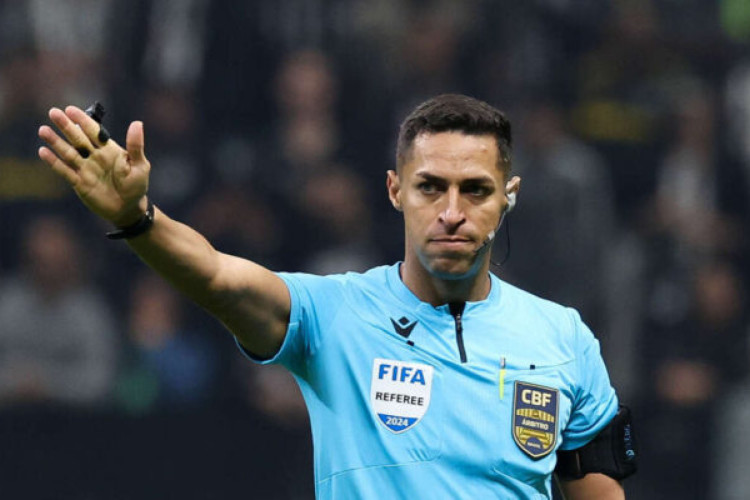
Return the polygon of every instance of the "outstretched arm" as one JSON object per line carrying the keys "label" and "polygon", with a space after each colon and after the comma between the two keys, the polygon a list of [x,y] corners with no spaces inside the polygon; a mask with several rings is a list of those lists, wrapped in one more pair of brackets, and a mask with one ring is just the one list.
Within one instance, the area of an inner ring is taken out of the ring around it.
{"label": "outstretched arm", "polygon": [[[249,351],[261,357],[269,357],[278,351],[285,336],[290,310],[290,298],[286,286],[278,276],[258,264],[219,252],[195,230],[170,218],[157,208],[153,226],[148,232],[128,240],[128,244],[141,258],[182,292],[222,321]],[[150,164],[144,154],[144,131],[142,122],[132,122],[128,130],[124,149],[111,139],[101,144],[98,138],[99,124],[74,105],[63,110],[52,108],[49,113],[50,119],[63,135],[44,125],[39,129],[39,135],[49,146],[39,148],[39,157],[68,182],[86,207],[99,216],[119,227],[127,227],[140,219],[146,212]]]}

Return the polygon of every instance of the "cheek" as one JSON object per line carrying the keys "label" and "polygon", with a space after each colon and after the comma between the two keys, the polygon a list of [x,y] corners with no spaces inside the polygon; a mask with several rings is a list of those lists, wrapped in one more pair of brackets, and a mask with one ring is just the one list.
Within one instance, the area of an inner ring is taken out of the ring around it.
{"label": "cheek", "polygon": [[424,221],[417,215],[419,214],[405,212],[404,217],[404,236],[407,247],[418,253],[421,253],[419,249],[423,248],[425,245],[426,236],[429,231],[429,223]]}
{"label": "cheek", "polygon": [[406,238],[411,240],[416,239],[420,230],[421,225],[417,217],[412,213],[404,212],[404,225],[406,234]]}
{"label": "cheek", "polygon": [[492,207],[483,208],[478,216],[478,221],[485,225],[488,225],[494,228],[500,221],[503,213],[504,207],[500,204],[492,204]]}
{"label": "cheek", "polygon": [[430,210],[423,207],[418,207],[410,206],[404,210],[404,223],[408,232],[412,234],[419,234],[427,232],[431,224],[436,218],[431,212]]}
{"label": "cheek", "polygon": [[499,210],[497,213],[493,213],[488,215],[485,219],[485,225],[489,226],[490,228],[494,228],[500,223],[502,216],[502,214]]}

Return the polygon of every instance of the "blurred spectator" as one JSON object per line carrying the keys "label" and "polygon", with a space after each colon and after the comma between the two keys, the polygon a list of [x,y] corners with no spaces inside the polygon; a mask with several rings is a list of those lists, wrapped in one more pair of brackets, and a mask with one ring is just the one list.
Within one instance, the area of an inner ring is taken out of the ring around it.
{"label": "blurred spectator", "polygon": [[[716,437],[709,461],[712,465],[710,471],[715,477],[713,484],[712,498],[716,500],[744,500],[750,490],[750,475],[748,475],[748,465],[750,461],[750,433],[743,432],[750,418],[750,379],[746,372],[745,377],[730,386],[717,406],[712,430]],[[750,350],[745,350],[745,367],[750,366]],[[746,324],[745,333],[746,342],[750,341],[750,324]]]}
{"label": "blurred spectator", "polygon": [[341,131],[337,122],[337,90],[338,82],[333,70],[331,61],[323,52],[312,50],[303,50],[291,54],[283,63],[277,75],[275,86],[278,115],[277,147],[292,170],[284,173],[303,180],[310,170],[332,159],[342,145]]}
{"label": "blurred spectator", "polygon": [[338,82],[329,57],[319,50],[301,50],[287,55],[281,63],[274,80],[273,95],[276,105],[276,112],[273,122],[261,130],[255,142],[252,137],[240,135],[227,136],[214,152],[212,160],[215,165],[217,182],[229,185],[249,184],[284,203],[288,203],[295,198],[305,181],[317,168],[334,160],[340,153],[343,143],[337,111],[337,95]]}
{"label": "blurred spectator", "polygon": [[197,407],[210,399],[216,380],[218,358],[215,346],[204,334],[189,327],[183,313],[180,301],[176,294],[163,280],[152,272],[140,276],[136,282],[132,292],[125,366],[118,383],[118,394],[121,404],[129,411],[138,413],[159,410],[179,410]]}
{"label": "blurred spectator", "polygon": [[394,99],[391,104],[394,113],[393,124],[398,123],[398,119],[420,102],[431,96],[451,92],[467,92],[461,70],[462,42],[470,26],[471,2],[439,2],[428,3],[413,3],[410,8],[404,9],[403,15],[406,20],[386,73],[393,86],[391,93]]}
{"label": "blurred spectator", "polygon": [[725,108],[728,130],[725,140],[731,157],[739,163],[742,180],[736,181],[737,187],[744,195],[740,201],[746,224],[750,218],[750,197],[745,194],[750,191],[750,139],[750,58],[743,58],[730,71],[727,78],[725,94]]}
{"label": "blurred spectator", "polygon": [[691,72],[688,60],[661,40],[661,30],[652,0],[617,1],[609,19],[601,25],[602,40],[577,60],[574,82],[575,105],[572,111],[572,123],[577,133],[585,140],[595,145],[609,161],[614,182],[616,207],[619,220],[627,222],[650,196],[654,188],[654,167],[659,156],[664,132],[663,127],[673,83]]}
{"label": "blurred spectator", "polygon": [[116,368],[115,352],[117,339],[113,318],[99,291],[86,279],[86,265],[88,258],[67,221],[53,215],[44,215],[30,221],[23,242],[23,268],[19,274],[4,281],[0,293],[0,399],[3,403],[46,402],[86,405],[102,402],[108,395]]}
{"label": "blurred spectator", "polygon": [[275,365],[264,367],[249,364],[246,359],[241,359],[237,367],[237,372],[240,383],[242,395],[251,409],[277,425],[288,429],[309,430],[308,416],[302,395],[292,375],[282,367]]}
{"label": "blurred spectator", "polygon": [[745,430],[747,423],[750,419],[750,384],[746,378],[743,384],[736,386],[734,392],[727,394],[725,399],[717,406],[716,421],[712,430],[716,436],[712,454],[707,457],[710,465],[710,472],[715,478],[712,484],[712,494],[709,498],[716,500],[745,500],[750,489],[750,477],[748,470],[750,444],[749,435]]}
{"label": "blurred spectator", "polygon": [[344,52],[350,47],[358,35],[356,17],[358,12],[371,6],[377,8],[364,0],[261,0],[254,2],[254,16],[265,41],[287,52],[293,52],[303,47],[314,47],[337,52]]}
{"label": "blurred spectator", "polygon": [[39,56],[39,66],[37,75],[39,98],[47,107],[53,103],[77,103],[86,105],[95,98],[106,101],[105,86],[106,73],[102,67],[106,48],[107,34],[113,2],[109,0],[24,0],[12,3],[28,17],[30,41]]}
{"label": "blurred spectator", "polygon": [[[240,394],[244,402],[244,411],[242,415],[242,425],[238,430],[251,447],[261,452],[249,457],[241,463],[241,484],[246,484],[248,475],[258,478],[257,485],[252,487],[256,497],[272,500],[302,500],[314,497],[313,467],[309,419],[302,394],[291,373],[278,365],[261,366],[251,363],[238,354],[234,359],[233,367]],[[244,454],[247,448],[238,448],[237,453]]]}
{"label": "blurred spectator", "polygon": [[[112,4],[111,0],[19,0],[0,2],[0,180],[0,202],[3,206],[0,222],[4,235],[14,238],[20,237],[22,231],[17,222],[23,214],[31,212],[23,203],[30,200],[57,200],[72,196],[62,181],[40,162],[35,153],[39,144],[36,136],[39,120],[51,106],[69,103],[86,106],[94,100],[107,101],[106,84],[106,72],[102,67],[107,46],[107,36]],[[6,261],[9,248],[5,246],[0,254]]]}
{"label": "blurred spectator", "polygon": [[[596,152],[570,135],[565,129],[563,116],[558,107],[547,101],[527,102],[525,115],[521,118],[514,156],[514,169],[523,180],[518,209],[507,218],[511,224],[512,255],[507,265],[508,276],[533,292],[550,299],[578,308],[591,326],[596,327],[603,315],[604,297],[605,255],[610,247],[616,229],[611,180],[607,166]],[[503,245],[497,245],[496,253],[503,252]]]}
{"label": "blurred spectator", "polygon": [[617,389],[621,401],[635,403],[639,398],[644,382],[644,368],[647,363],[644,359],[642,351],[641,340],[647,308],[645,297],[649,288],[647,246],[641,235],[634,228],[621,228],[613,237],[610,248],[605,253],[605,273],[601,278],[604,283],[605,296],[601,298],[605,306],[601,330],[597,330],[597,336],[602,338],[602,351],[609,370],[612,383]]}
{"label": "blurred spectator", "polygon": [[[339,159],[345,157],[344,148],[346,141],[339,117],[338,80],[329,56],[318,50],[306,49],[291,53],[282,61],[274,80],[274,91],[277,113],[270,129],[252,146],[244,139],[245,151],[257,153],[244,156],[248,160],[244,164],[231,158],[231,154],[223,153],[214,159],[223,185],[249,186],[241,196],[251,192],[260,193],[273,209],[273,223],[267,232],[268,244],[273,242],[274,230],[286,228],[283,244],[279,250],[282,256],[281,263],[292,264],[286,269],[299,269],[312,251],[318,250],[315,245],[321,234],[311,222],[309,207],[305,207],[304,192],[309,181],[324,172]],[[230,151],[243,150],[236,140]],[[272,257],[270,264],[280,259]],[[294,243],[304,241],[304,245]]]}
{"label": "blurred spectator", "polygon": [[[703,262],[722,255],[740,257],[746,244],[742,229],[741,205],[736,201],[743,197],[743,182],[737,182],[738,173],[733,163],[728,161],[717,139],[717,117],[714,99],[703,82],[684,80],[674,99],[673,139],[668,145],[660,168],[656,173],[655,194],[652,201],[643,203],[639,211],[641,221],[633,234],[638,234],[638,238],[619,239],[620,256],[611,275],[615,308],[611,308],[612,328],[616,343],[622,343],[626,323],[630,334],[646,331],[649,337],[654,327],[660,330],[674,328],[692,314],[695,305],[690,296],[692,270]],[[639,357],[633,357],[616,378],[631,386],[633,395],[637,394],[636,386],[649,383],[642,375],[652,367]],[[619,347],[633,355],[633,343],[629,341]],[[641,345],[646,341],[641,333],[636,337]]]}
{"label": "blurred spectator", "polygon": [[578,0],[574,2],[551,0],[535,0],[531,2],[501,2],[487,1],[477,2],[483,9],[470,17],[471,27],[468,34],[472,39],[467,51],[473,52],[474,65],[471,78],[462,78],[470,81],[480,95],[486,95],[488,102],[496,102],[512,116],[519,116],[524,112],[523,104],[529,96],[543,94],[549,99],[554,99],[566,105],[570,102],[575,72],[570,65],[572,61],[578,61],[581,53],[590,50],[598,45],[602,25],[612,9],[612,1],[590,0]]}
{"label": "blurred spectator", "polygon": [[339,167],[315,175],[307,182],[301,195],[301,213],[306,214],[310,225],[308,229],[309,245],[310,252],[303,267],[309,272],[320,274],[331,274],[349,271],[363,271],[383,262],[371,233],[372,220],[362,179],[353,172]]}
{"label": "blurred spectator", "polygon": [[203,75],[207,38],[207,21],[206,14],[210,3],[206,0],[153,0],[148,11],[147,35],[141,70],[146,84],[143,97],[143,121],[148,124],[147,136],[150,146],[150,160],[160,167],[153,170],[150,192],[168,210],[183,209],[192,202],[203,180],[201,168],[206,156],[203,145],[193,140],[200,131],[198,124],[197,90]]}
{"label": "blurred spectator", "polygon": [[[35,155],[38,144],[36,135],[40,116],[45,116],[47,103],[42,102],[40,87],[40,61],[36,52],[31,46],[21,46],[13,48],[2,47],[0,61],[0,231],[7,241],[19,240],[23,231],[21,220],[29,202],[36,203],[40,201],[56,200],[72,196],[63,181]],[[18,266],[15,260],[16,247],[12,245],[1,245],[0,250],[0,267]],[[8,6],[0,3],[0,9]]]}
{"label": "blurred spectator", "polygon": [[732,68],[727,77],[725,97],[726,112],[728,121],[731,141],[730,145],[735,153],[740,154],[745,160],[750,159],[750,59],[744,57]]}
{"label": "blurred spectator", "polygon": [[211,190],[194,205],[188,216],[189,223],[205,236],[220,251],[237,255],[264,263],[271,268],[282,268],[290,263],[287,255],[291,252],[284,245],[287,230],[284,224],[285,208],[272,205],[265,196],[252,189],[242,189],[241,185],[220,185]]}
{"label": "blurred spectator", "polygon": [[[253,166],[247,156],[258,137],[267,133],[274,109],[270,86],[280,52],[279,48],[262,37],[261,32],[264,19],[260,1],[212,0],[206,4],[206,26],[202,33],[205,38],[202,54],[202,71],[196,96],[202,147],[206,149],[210,157],[221,156],[221,161],[215,161],[212,170],[226,169],[225,163],[236,164],[249,171]],[[245,153],[237,158],[231,158],[238,153]]]}
{"label": "blurred spectator", "polygon": [[149,160],[157,167],[152,170],[149,192],[162,208],[171,213],[181,213],[193,204],[201,186],[209,176],[203,172],[203,163],[206,155],[201,144],[194,140],[198,131],[195,101],[192,89],[166,86],[150,86],[143,97],[145,107],[143,117],[146,127],[146,136],[150,146]]}
{"label": "blurred spectator", "polygon": [[741,221],[730,211],[742,209],[734,204],[735,200],[746,197],[746,187],[740,183],[731,183],[737,176],[731,174],[730,165],[716,141],[716,106],[712,97],[701,86],[682,93],[678,103],[675,122],[676,134],[658,173],[654,213],[645,216],[656,225],[657,231],[664,232],[674,241],[678,252],[685,254],[686,259],[718,253],[736,253],[741,245],[741,231],[737,230]]}
{"label": "blurred spectator", "polygon": [[647,325],[649,334],[642,340],[642,351],[648,362],[648,377],[639,420],[643,434],[643,481],[650,492],[648,498],[708,498],[713,486],[713,478],[703,462],[695,457],[710,457],[714,447],[713,422],[717,414],[717,403],[747,372],[747,320],[744,290],[735,267],[729,262],[717,261],[701,265],[692,276],[689,313],[668,323]]}
{"label": "blurred spectator", "polygon": [[[205,73],[208,39],[208,14],[211,2],[204,0],[135,0],[127,3],[116,3],[113,7],[116,21],[111,28],[110,65],[107,72],[113,92],[112,115],[108,121],[113,134],[118,128],[125,131],[130,120],[139,119],[144,121],[150,161],[156,166],[152,172],[150,191],[162,208],[174,214],[180,214],[189,206],[208,176],[204,166],[208,153],[208,137],[199,142],[194,139],[212,125],[204,125],[198,117],[201,111],[199,94]],[[120,43],[125,38],[129,43]]]}

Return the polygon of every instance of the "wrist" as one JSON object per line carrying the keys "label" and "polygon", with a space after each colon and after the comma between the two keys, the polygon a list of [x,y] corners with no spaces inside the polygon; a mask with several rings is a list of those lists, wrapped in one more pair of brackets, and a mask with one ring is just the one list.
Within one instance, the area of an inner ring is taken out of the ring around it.
{"label": "wrist", "polygon": [[149,201],[146,195],[143,195],[137,202],[133,204],[111,221],[114,224],[116,228],[120,229],[129,227],[135,224],[144,217],[148,209]]}
{"label": "wrist", "polygon": [[118,226],[118,229],[106,233],[106,237],[113,240],[122,239],[129,239],[137,237],[150,230],[153,225],[155,209],[151,201],[144,197],[146,204],[146,208],[145,212],[141,214],[139,218],[130,224],[125,226]]}

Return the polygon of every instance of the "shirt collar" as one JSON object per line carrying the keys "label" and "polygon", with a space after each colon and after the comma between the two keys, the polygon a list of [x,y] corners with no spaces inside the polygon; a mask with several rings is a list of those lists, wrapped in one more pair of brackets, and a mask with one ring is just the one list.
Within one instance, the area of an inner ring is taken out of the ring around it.
{"label": "shirt collar", "polygon": [[[387,284],[392,293],[402,302],[414,310],[435,310],[448,312],[448,304],[435,307],[428,303],[420,300],[403,282],[400,275],[400,267],[403,263],[399,261],[388,268],[386,274]],[[465,311],[472,309],[488,307],[499,302],[501,295],[501,286],[502,282],[498,277],[489,272],[490,278],[490,292],[485,299],[478,301],[467,301]]]}

